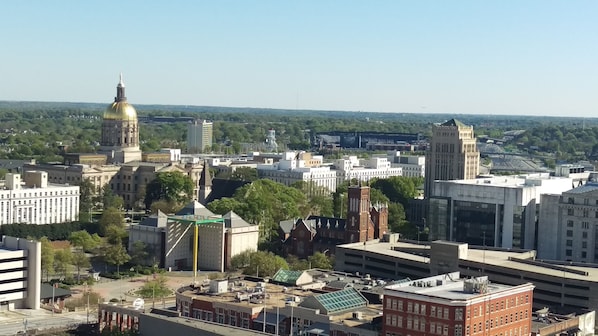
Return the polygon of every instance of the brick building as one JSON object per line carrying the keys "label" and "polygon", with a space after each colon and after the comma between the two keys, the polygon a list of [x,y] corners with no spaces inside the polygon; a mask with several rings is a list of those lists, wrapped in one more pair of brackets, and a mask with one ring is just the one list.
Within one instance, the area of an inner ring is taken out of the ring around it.
{"label": "brick building", "polygon": [[[378,303],[370,303],[364,293],[365,280],[360,278],[350,278],[354,287],[331,291],[321,289],[325,284],[339,278],[339,274],[331,272],[325,273],[313,269],[308,277],[312,282],[296,286],[299,274],[288,272],[276,275],[272,280],[277,283],[255,282],[259,278],[247,278],[235,280],[213,280],[193,288],[189,287],[179,288],[176,294],[176,310],[184,317],[246,329],[250,329],[283,336],[297,335],[314,336],[379,336],[382,320],[382,305]],[[377,287],[376,297],[382,293],[383,288],[369,279],[370,287]]]}
{"label": "brick building", "polygon": [[335,246],[340,244],[360,242],[381,238],[388,230],[388,209],[386,204],[372,205],[370,201],[370,187],[361,185],[348,187],[347,207],[347,218],[341,218],[317,216],[311,216],[306,219],[289,220],[281,222],[279,235],[282,240],[284,252],[302,258],[307,257],[318,251],[334,254]]}
{"label": "brick building", "polygon": [[413,336],[426,335],[461,336],[465,335],[512,336],[530,335],[531,329],[533,292],[534,286],[530,283],[512,286],[490,283],[485,276],[460,280],[460,272],[454,272],[388,286],[384,290],[383,327],[383,335],[388,336],[409,335]]}

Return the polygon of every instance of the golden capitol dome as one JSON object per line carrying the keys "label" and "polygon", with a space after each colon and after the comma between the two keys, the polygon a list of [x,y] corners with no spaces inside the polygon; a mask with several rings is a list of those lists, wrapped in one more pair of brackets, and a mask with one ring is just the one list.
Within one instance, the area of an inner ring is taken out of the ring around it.
{"label": "golden capitol dome", "polygon": [[103,117],[104,120],[137,120],[137,114],[135,109],[132,105],[128,103],[125,94],[125,87],[122,78],[122,73],[120,76],[120,80],[117,86],[117,95],[114,101],[105,111]]}

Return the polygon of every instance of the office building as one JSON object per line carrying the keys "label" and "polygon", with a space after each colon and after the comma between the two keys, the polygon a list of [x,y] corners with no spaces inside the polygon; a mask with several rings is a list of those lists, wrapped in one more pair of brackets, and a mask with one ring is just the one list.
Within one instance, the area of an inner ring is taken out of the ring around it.
{"label": "office building", "polygon": [[402,170],[402,176],[409,177],[425,177],[425,163],[426,159],[425,156],[405,155],[401,155],[401,151],[395,151],[388,157],[394,167],[400,167]]}
{"label": "office building", "polygon": [[552,177],[545,173],[516,176],[498,176],[464,180],[440,181],[434,181],[431,192],[428,196],[429,209],[426,219],[426,223],[429,227],[431,240],[445,240],[461,242],[482,246],[535,249],[537,236],[536,229],[538,206],[541,202],[543,194],[555,193],[559,194],[571,188],[572,178]]}
{"label": "office building", "polygon": [[205,120],[195,120],[188,125],[187,142],[187,149],[188,153],[198,153],[203,152],[207,149],[211,148],[213,141],[213,122]]}
{"label": "office building", "polygon": [[333,161],[334,170],[337,174],[337,185],[347,181],[357,180],[366,182],[375,178],[379,179],[383,179],[395,176],[403,176],[403,171],[402,167],[391,164],[387,157],[374,157],[366,159],[358,159],[357,156],[346,156],[343,158]]}
{"label": "office building", "polygon": [[[292,335],[379,336],[382,318],[382,308],[380,299],[383,289],[373,280],[329,271],[309,270],[304,272],[283,271],[276,274],[270,282],[262,282],[253,277],[234,279],[213,280],[200,286],[179,288],[176,293],[176,309],[181,315],[194,319],[248,329],[256,330],[278,335]],[[300,277],[306,275],[314,281],[298,286],[292,284]],[[345,288],[332,288],[336,285],[340,285]]]}
{"label": "office building", "polygon": [[0,225],[5,224],[23,223],[30,224],[50,224],[77,221],[79,214],[79,186],[48,184],[48,173],[41,171],[26,171],[23,175],[11,173],[6,174],[5,181],[0,182]]}
{"label": "office building", "polygon": [[459,272],[444,274],[390,285],[384,288],[384,319],[382,335],[390,336],[407,335],[515,335],[519,336],[530,335],[531,325],[533,292],[534,286],[529,283],[513,286],[491,283],[486,276],[462,279]]}
{"label": "office building", "polygon": [[542,232],[542,238],[538,240],[538,258],[552,260],[598,264],[598,182],[589,182],[586,184],[564,192],[551,195],[543,195],[539,213],[538,232]]}
{"label": "office building", "polygon": [[2,236],[0,243],[0,311],[18,309],[16,308],[40,309],[41,267],[41,243],[25,239],[6,236]]}
{"label": "office building", "polygon": [[314,156],[310,153],[301,152],[297,153],[293,152],[286,152],[281,155],[279,162],[273,162],[273,160],[265,160],[269,163],[257,164],[256,169],[260,178],[266,178],[285,185],[289,186],[298,182],[313,183],[313,185],[323,187],[332,192],[336,190],[337,182],[337,172],[333,170],[328,166],[322,166],[323,161],[323,157],[318,155]]}
{"label": "office building", "polygon": [[425,197],[427,198],[431,193],[433,181],[438,180],[446,180],[471,179],[476,178],[479,172],[480,156],[479,152],[476,147],[476,140],[472,126],[468,126],[455,119],[452,119],[442,124],[432,126],[432,135],[426,155],[425,170]]}

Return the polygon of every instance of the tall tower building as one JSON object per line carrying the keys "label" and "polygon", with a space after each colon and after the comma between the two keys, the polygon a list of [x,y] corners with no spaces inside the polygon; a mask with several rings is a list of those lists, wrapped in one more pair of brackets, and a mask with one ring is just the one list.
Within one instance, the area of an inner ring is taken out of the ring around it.
{"label": "tall tower building", "polygon": [[121,73],[119,82],[117,86],[117,94],[113,102],[106,110],[103,116],[100,147],[100,153],[107,155],[108,162],[113,163],[125,163],[133,161],[140,161],[142,157],[139,145],[139,132],[137,114],[135,108],[127,102],[125,94],[125,87]]}
{"label": "tall tower building", "polygon": [[472,125],[468,126],[455,119],[452,119],[442,124],[433,126],[432,136],[428,150],[426,154],[425,173],[425,198],[430,197],[433,186],[433,181],[440,180],[472,179],[476,178],[479,172],[480,154],[476,146],[476,142]]}
{"label": "tall tower building", "polygon": [[345,241],[350,243],[374,239],[375,235],[375,228],[370,217],[370,188],[366,186],[350,186],[348,189],[348,206],[346,228],[347,236]]}
{"label": "tall tower building", "polygon": [[209,121],[205,120],[196,120],[188,126],[187,145],[188,153],[197,153],[202,152],[208,148],[212,146],[213,130],[213,123]]}

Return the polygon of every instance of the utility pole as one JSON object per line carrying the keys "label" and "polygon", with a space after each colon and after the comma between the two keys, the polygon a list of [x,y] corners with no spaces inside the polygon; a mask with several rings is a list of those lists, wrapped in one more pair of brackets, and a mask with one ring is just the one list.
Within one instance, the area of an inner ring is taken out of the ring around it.
{"label": "utility pole", "polygon": [[89,305],[90,293],[87,282],[85,284],[85,290],[87,297],[87,324],[89,324]]}
{"label": "utility pole", "polygon": [[51,308],[52,312],[52,317],[54,316],[55,302],[55,291],[56,283],[52,285],[52,304]]}

